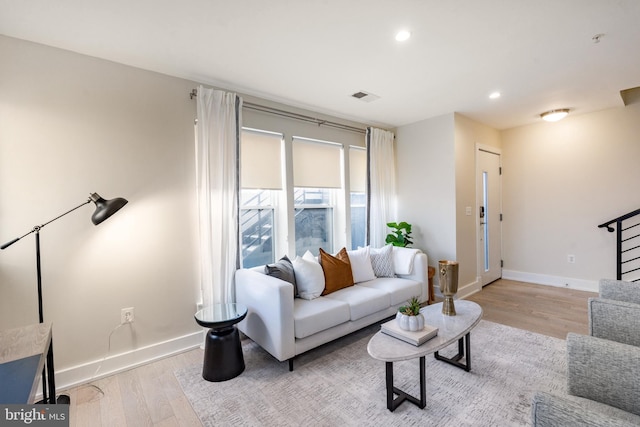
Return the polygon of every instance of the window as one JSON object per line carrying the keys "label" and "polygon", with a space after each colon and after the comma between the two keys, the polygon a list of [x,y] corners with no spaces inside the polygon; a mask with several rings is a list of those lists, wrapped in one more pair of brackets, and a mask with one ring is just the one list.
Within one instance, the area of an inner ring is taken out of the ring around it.
{"label": "window", "polygon": [[[242,266],[246,268],[274,262],[284,254],[301,256],[308,250],[317,255],[320,248],[332,253],[343,247],[364,246],[366,196],[364,189],[366,149],[359,147],[295,136],[287,138],[282,134],[244,128],[241,137],[240,167],[241,171],[240,237],[242,252]],[[344,192],[350,181],[351,187],[350,193]]]}
{"label": "window", "polygon": [[257,131],[250,129],[243,129],[241,143],[241,176],[240,207],[240,238],[242,262],[242,266],[246,268],[274,262],[276,250],[274,234],[275,230],[278,193],[282,193],[282,135]]}
{"label": "window", "polygon": [[342,145],[303,138],[293,137],[293,170],[294,192],[296,255],[302,255],[308,250],[317,255],[320,247],[328,252],[334,252],[335,213],[342,184]]}
{"label": "window", "polygon": [[333,222],[334,210],[331,201],[333,197],[331,189],[314,188],[296,188],[294,201],[295,211],[295,231],[296,255],[302,255],[308,250],[317,255],[320,248],[328,252],[333,252],[333,237],[334,231]]}
{"label": "window", "polygon": [[365,247],[366,209],[366,149],[352,146],[349,151],[350,191],[350,214],[351,236],[351,249],[357,249],[358,246]]}
{"label": "window", "polygon": [[274,223],[274,207],[272,203],[272,195],[270,190],[259,190],[241,189],[240,227],[242,256],[242,263],[243,267],[247,268],[274,262],[275,258]]}

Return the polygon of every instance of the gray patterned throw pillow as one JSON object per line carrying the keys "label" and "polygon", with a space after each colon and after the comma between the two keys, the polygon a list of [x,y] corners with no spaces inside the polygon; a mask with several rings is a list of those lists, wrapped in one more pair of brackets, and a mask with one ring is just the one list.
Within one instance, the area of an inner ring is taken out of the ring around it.
{"label": "gray patterned throw pillow", "polygon": [[392,249],[393,249],[392,245],[387,245],[382,248],[378,249],[370,248],[370,253],[371,261],[374,273],[376,277],[395,277],[393,263]]}

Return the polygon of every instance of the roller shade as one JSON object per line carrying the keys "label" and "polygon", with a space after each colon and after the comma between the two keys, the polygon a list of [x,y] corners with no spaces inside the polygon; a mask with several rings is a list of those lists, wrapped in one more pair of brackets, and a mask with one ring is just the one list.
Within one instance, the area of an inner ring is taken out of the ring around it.
{"label": "roller shade", "polygon": [[295,187],[322,188],[341,188],[341,146],[339,145],[319,141],[293,138],[293,174]]}
{"label": "roller shade", "polygon": [[246,130],[242,132],[240,163],[241,161],[241,187],[247,189],[263,189],[280,190],[283,188],[282,181],[282,134],[259,133]]}
{"label": "roller shade", "polygon": [[366,149],[357,147],[350,147],[349,156],[350,182],[350,192],[365,193],[366,191]]}

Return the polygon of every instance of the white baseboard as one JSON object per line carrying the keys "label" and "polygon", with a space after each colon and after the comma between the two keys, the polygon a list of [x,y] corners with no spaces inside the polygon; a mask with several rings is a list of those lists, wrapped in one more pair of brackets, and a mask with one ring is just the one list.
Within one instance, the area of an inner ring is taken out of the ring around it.
{"label": "white baseboard", "polygon": [[599,287],[597,281],[572,278],[568,277],[547,275],[509,270],[502,270],[502,278],[505,279],[525,282],[550,286],[593,292],[598,292]]}
{"label": "white baseboard", "polygon": [[[458,291],[454,297],[455,300],[459,298],[463,299],[469,296],[478,292],[482,289],[480,278],[476,277],[475,281],[462,286],[458,285]],[[434,286],[434,294],[440,298],[444,298],[440,290],[439,286]]]}
{"label": "white baseboard", "polygon": [[94,361],[57,371],[55,375],[56,383],[56,388],[59,392],[81,384],[86,383],[121,372],[167,357],[199,347],[203,340],[203,332],[195,332],[190,334],[118,354]]}

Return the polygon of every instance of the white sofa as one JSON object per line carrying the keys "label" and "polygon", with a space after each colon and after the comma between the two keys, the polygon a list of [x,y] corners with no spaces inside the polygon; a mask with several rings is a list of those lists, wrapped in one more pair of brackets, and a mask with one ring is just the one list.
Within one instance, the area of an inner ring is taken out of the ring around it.
{"label": "white sofa", "polygon": [[426,254],[415,250],[393,247],[394,259],[399,255],[406,255],[411,250],[411,263],[406,264],[400,269],[404,274],[398,274],[396,269],[396,277],[377,277],[311,300],[294,298],[294,288],[292,284],[264,273],[264,266],[238,270],[235,276],[236,300],[248,308],[247,317],[237,325],[241,331],[280,361],[289,361],[289,370],[293,370],[293,357],[369,325],[394,315],[399,307],[406,303],[411,297],[416,296],[423,302],[428,301],[428,260]]}

